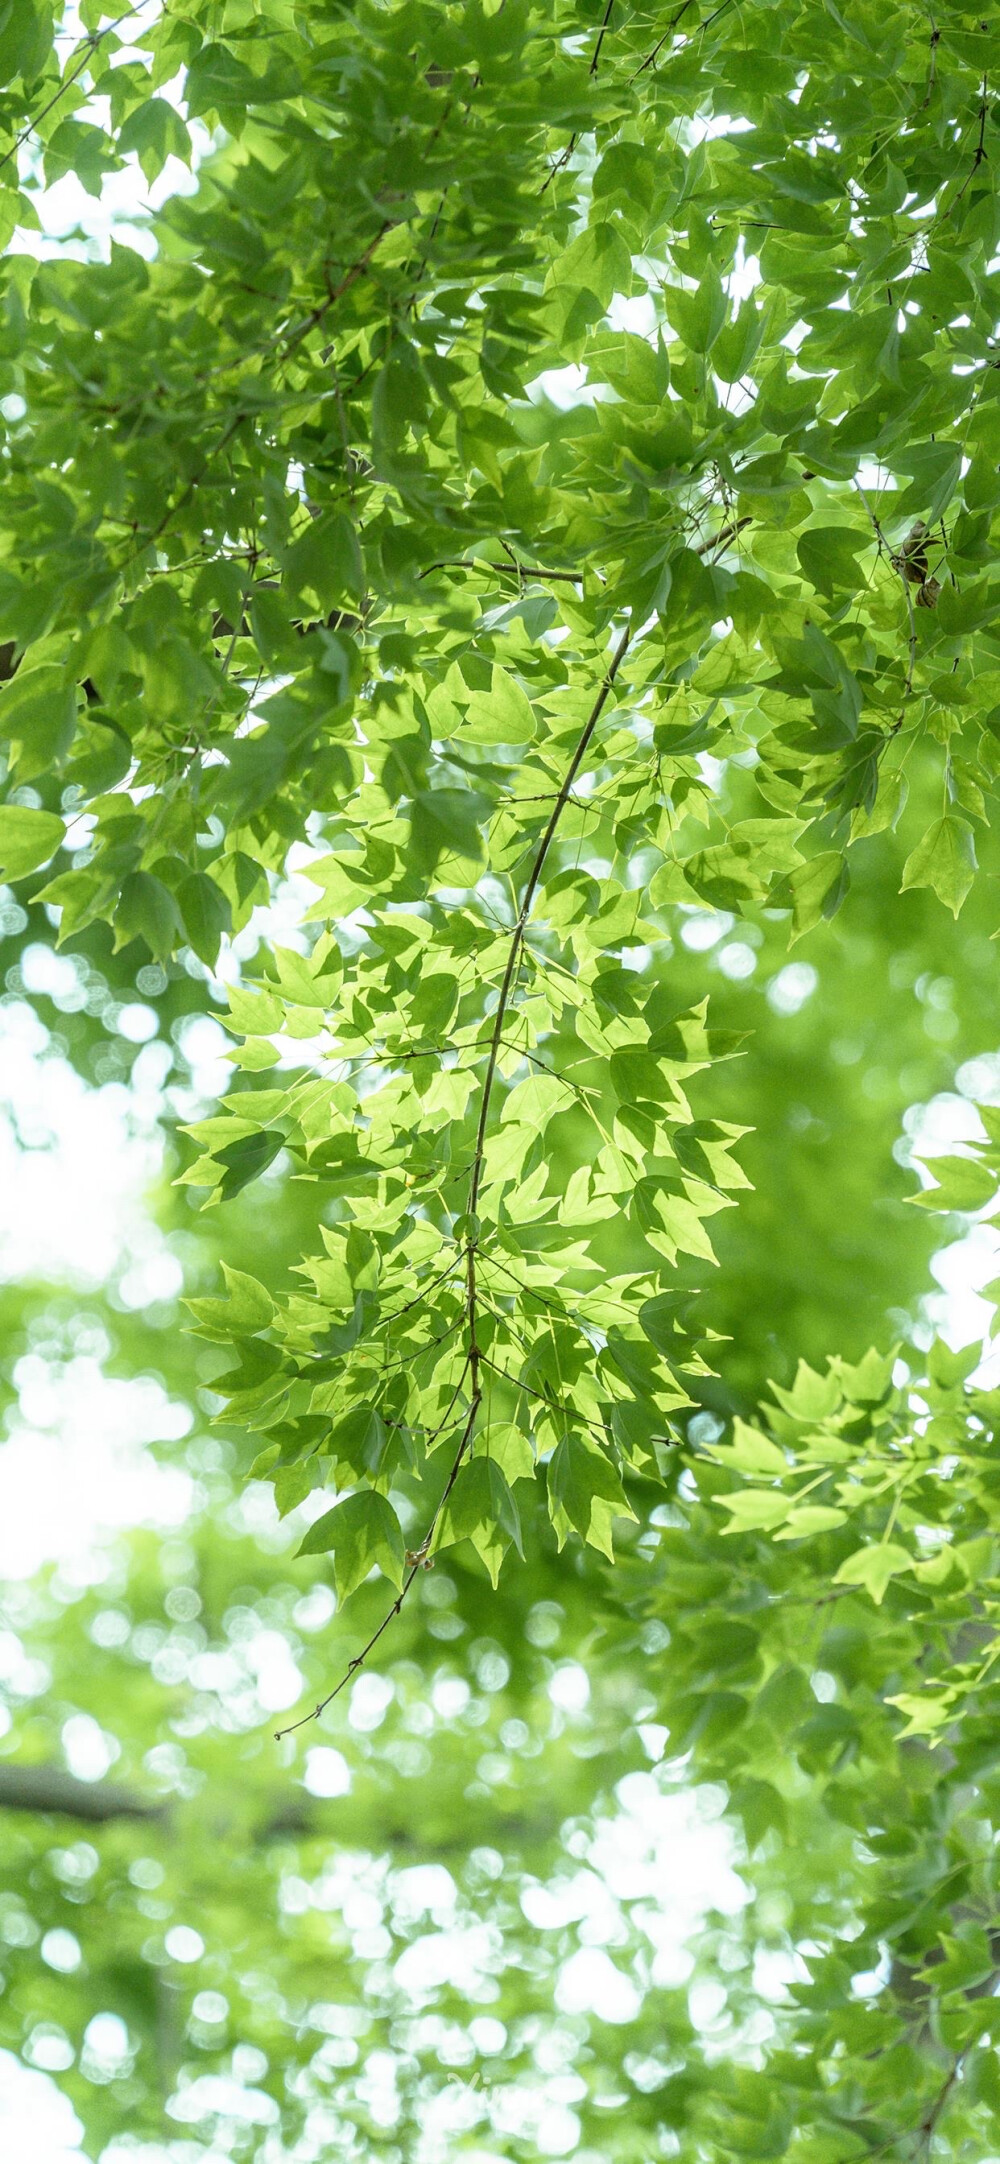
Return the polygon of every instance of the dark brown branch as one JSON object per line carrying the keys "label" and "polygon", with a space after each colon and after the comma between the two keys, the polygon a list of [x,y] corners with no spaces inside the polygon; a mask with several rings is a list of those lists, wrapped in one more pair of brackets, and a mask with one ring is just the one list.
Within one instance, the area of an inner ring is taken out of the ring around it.
{"label": "dark brown branch", "polygon": [[[168,1829],[172,1802],[154,1803],[130,1789],[107,1782],[80,1782],[59,1767],[2,1765],[0,1769],[0,1810],[37,1812],[71,1818],[82,1824],[99,1825],[130,1817],[158,1822]],[[258,1823],[255,1837],[261,1841],[305,1837],[325,1830],[334,1799],[325,1800],[295,1791]],[[420,1853],[446,1854],[461,1847],[468,1837],[462,1830],[429,1843],[424,1835],[417,1844],[411,1824],[389,1822],[379,1830],[379,1840],[395,1852],[419,1848]],[[545,1838],[556,1830],[558,1821],[541,1815],[531,1818],[513,1812],[501,1816],[499,1826],[508,1838]],[[209,1790],[206,1814],[214,1838],[226,1839],[231,1823],[213,1812],[214,1792]]]}
{"label": "dark brown branch", "polygon": [[926,93],[919,110],[923,111],[929,106],[936,86],[937,72],[937,50],[941,35],[940,29],[936,25],[931,29],[930,40],[930,51],[927,86]]}
{"label": "dark brown branch", "polygon": [[988,77],[984,72],[979,113],[979,129],[977,145],[974,158],[973,172],[987,157],[985,146],[985,129],[988,112]]}
{"label": "dark brown branch", "polygon": [[988,76],[984,72],[978,111],[978,138],[971,167],[965,179],[948,207],[947,216],[951,217],[968,189],[981,163],[989,159],[985,146],[985,131],[988,114]]}
{"label": "dark brown branch", "polygon": [[965,2054],[959,2054],[955,2059],[951,2068],[929,2110],[921,2122],[920,2129],[925,2154],[929,2156],[935,2132],[939,2121],[947,2108],[954,2087],[961,2073]]}

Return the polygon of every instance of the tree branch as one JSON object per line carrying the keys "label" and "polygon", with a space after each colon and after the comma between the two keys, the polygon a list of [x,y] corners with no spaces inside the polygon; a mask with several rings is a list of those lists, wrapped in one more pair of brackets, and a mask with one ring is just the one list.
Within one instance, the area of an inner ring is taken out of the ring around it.
{"label": "tree branch", "polygon": [[[174,1810],[173,1800],[152,1798],[129,1786],[109,1781],[87,1782],[52,1764],[26,1765],[0,1762],[0,1811],[35,1813],[63,1817],[96,1826],[131,1819],[167,1825]],[[314,1799],[293,1792],[267,1812],[257,1828],[258,1838],[267,1839],[308,1832],[316,1819]]]}
{"label": "tree branch", "polygon": [[627,625],[618,641],[560,787],[534,859],[511,938],[488,1051],[472,1166],[468,1213],[471,1224],[465,1250],[467,1351],[465,1362],[449,1406],[454,1403],[467,1373],[471,1379],[471,1395],[459,1443],[446,1482],[422,1541],[408,1556],[409,1567],[394,1601],[360,1652],[352,1658],[335,1687],[307,1714],[274,1733],[278,1741],[318,1718],[365,1663],[391,1622],[399,1614],[420,1568],[426,1564],[434,1534],[471,1444],[482,1393],[479,1370],[484,1357],[478,1339],[479,1296],[476,1267],[478,1249],[477,1212],[488,1119],[507,1010],[513,991],[528,919],[552,840],[631,639],[631,625]]}
{"label": "tree branch", "polygon": [[124,1818],[156,1819],[165,1817],[168,1806],[123,1785],[104,1781],[90,1782],[82,1780],[55,1765],[0,1764],[0,1810],[50,1812],[97,1824]]}
{"label": "tree branch", "polygon": [[583,584],[583,574],[520,563],[516,558],[506,564],[502,564],[471,559],[447,559],[434,562],[418,575],[422,580],[437,570],[449,568],[464,568],[480,571],[488,570],[493,572],[577,584]]}

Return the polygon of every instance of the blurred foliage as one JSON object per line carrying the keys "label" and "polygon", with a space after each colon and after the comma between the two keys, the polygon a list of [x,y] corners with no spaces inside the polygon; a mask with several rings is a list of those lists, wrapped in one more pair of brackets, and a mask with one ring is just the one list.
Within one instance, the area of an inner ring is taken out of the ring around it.
{"label": "blurred foliage", "polygon": [[[739,1154],[754,1189],[718,1220],[719,1278],[703,1273],[708,1318],[731,1340],[716,1356],[725,1389],[705,1388],[713,1404],[745,1410],[757,1402],[770,1379],[788,1383],[800,1358],[820,1365],[833,1349],[854,1360],[872,1343],[885,1343],[885,1314],[893,1309],[898,1329],[924,1286],[935,1230],[905,1204],[915,1185],[902,1125],[906,1112],[953,1087],[958,1066],[995,1051],[1000,1040],[1000,978],[995,949],[996,904],[991,882],[976,884],[956,928],[925,892],[897,893],[903,850],[882,837],[857,851],[849,906],[789,953],[784,919],[708,917],[711,1009],[720,1027],[748,1033],[742,1058],[716,1068],[698,1091],[698,1108],[751,1128]],[[682,998],[704,983],[704,957],[684,950],[683,933],[667,966]],[[748,969],[754,956],[753,974],[733,980],[725,972],[735,947],[736,969]]]}

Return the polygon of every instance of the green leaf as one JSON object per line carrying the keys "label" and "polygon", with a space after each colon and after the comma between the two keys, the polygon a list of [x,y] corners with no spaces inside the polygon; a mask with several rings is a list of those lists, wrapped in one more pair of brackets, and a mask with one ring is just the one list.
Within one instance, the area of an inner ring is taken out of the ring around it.
{"label": "green leaf", "polygon": [[967,822],[949,813],[936,820],[909,855],[903,868],[902,891],[929,886],[957,918],[973,882],[976,868],[976,856],[972,831]]}
{"label": "green leaf", "polygon": [[635,1517],[615,1468],[606,1454],[570,1434],[559,1442],[548,1465],[549,1510],[560,1548],[573,1528],[586,1543],[597,1548],[613,1562],[612,1528],[616,1516]]}
{"label": "green leaf", "polygon": [[494,1457],[476,1456],[461,1467],[436,1525],[433,1546],[434,1552],[468,1538],[486,1565],[492,1584],[496,1586],[505,1553],[512,1543],[521,1551],[521,1531],[517,1507],[500,1463]]}
{"label": "green leaf", "polygon": [[213,877],[230,903],[233,933],[238,932],[245,926],[255,903],[266,901],[269,892],[267,874],[263,866],[240,850],[232,850],[218,859],[213,870]]}
{"label": "green leaf", "polygon": [[221,43],[206,43],[196,54],[188,69],[185,87],[185,101],[189,115],[194,117],[213,110],[230,118],[234,115],[244,116],[258,89],[258,78]]}
{"label": "green leaf", "polygon": [[14,770],[19,783],[29,781],[63,758],[72,741],[76,723],[76,696],[74,686],[66,681],[66,669],[53,665],[19,669],[11,682],[0,689],[0,738],[11,740]]}
{"label": "green leaf", "polygon": [[535,1466],[535,1458],[530,1439],[513,1423],[500,1422],[493,1424],[478,1438],[474,1447],[476,1456],[488,1456],[500,1469],[508,1482],[533,1476]]}
{"label": "green leaf", "polygon": [[612,333],[600,331],[588,343],[585,356],[588,372],[593,379],[607,382],[623,401],[644,406],[659,406],[669,389],[669,369],[664,348],[652,348],[646,340],[628,332]]}
{"label": "green leaf", "polygon": [[859,1549],[842,1563],[834,1575],[834,1583],[860,1587],[868,1592],[876,1605],[880,1605],[884,1597],[888,1584],[895,1575],[913,1569],[913,1558],[898,1543],[885,1542]]}
{"label": "green leaf", "polygon": [[[617,228],[609,222],[599,221],[587,227],[557,260],[549,277],[561,307],[564,330],[579,322],[580,327],[606,311],[615,293],[627,294],[631,287],[631,261],[629,252]],[[575,315],[582,291],[595,305],[587,305]]]}
{"label": "green leaf", "polygon": [[375,1567],[399,1590],[403,1584],[404,1546],[398,1519],[388,1500],[372,1489],[362,1489],[333,1506],[311,1525],[298,1550],[299,1555],[331,1554],[338,1597],[344,1603]]}
{"label": "green leaf", "polygon": [[198,1321],[227,1333],[231,1331],[253,1333],[268,1327],[273,1322],[276,1312],[274,1303],[266,1289],[257,1279],[233,1267],[224,1261],[222,1267],[228,1293],[227,1300],[207,1299],[191,1301],[187,1303]]}
{"label": "green leaf", "polygon": [[718,1505],[731,1513],[731,1524],[724,1529],[727,1534],[755,1530],[772,1531],[787,1519],[791,1506],[791,1498],[775,1490],[751,1490],[717,1497]]}
{"label": "green leaf", "polygon": [[357,601],[363,592],[364,576],[356,530],[344,513],[332,512],[312,521],[285,556],[285,571],[292,589],[296,594],[305,595],[323,612],[332,611],[341,603]]}
{"label": "green leaf", "polygon": [[186,163],[190,161],[190,138],[182,117],[173,104],[165,99],[154,96],[132,110],[120,130],[118,137],[119,154],[135,153],[148,184],[158,177],[169,156],[176,156]]}
{"label": "green leaf", "polygon": [[708,354],[722,330],[726,315],[726,299],[718,272],[713,264],[709,264],[695,293],[670,286],[663,289],[663,299],[670,322],[691,352],[703,356]]}
{"label": "green leaf", "polygon": [[849,873],[845,858],[838,852],[823,852],[789,874],[787,884],[792,904],[793,920],[793,944],[822,920],[831,918],[841,903],[849,885]]}
{"label": "green leaf", "polygon": [[724,326],[713,343],[712,353],[714,372],[727,384],[738,383],[750,368],[764,336],[766,328],[764,315],[744,300],[734,323]]}
{"label": "green leaf", "polygon": [[809,527],[800,537],[797,547],[798,558],[805,575],[816,590],[832,596],[837,590],[855,592],[862,582],[857,560],[873,545],[870,533],[856,531],[842,526]]}
{"label": "green leaf", "polygon": [[904,518],[919,515],[930,527],[946,508],[958,482],[961,470],[961,447],[946,442],[934,441],[901,449],[897,455],[897,462],[902,471],[913,477],[910,487],[903,492],[894,508],[899,517]]}
{"label": "green leaf", "polygon": [[997,1171],[973,1158],[953,1156],[924,1159],[928,1170],[938,1183],[936,1187],[908,1198],[917,1206],[935,1210],[977,1211],[994,1199],[997,1189]]}
{"label": "green leaf", "polygon": [[25,806],[5,804],[0,806],[0,878],[15,882],[46,863],[61,845],[65,830],[64,822],[57,815]]}
{"label": "green leaf", "polygon": [[747,1779],[740,1782],[734,1792],[733,1801],[743,1823],[749,1848],[753,1852],[761,1843],[770,1830],[784,1836],[787,1829],[787,1808],[784,1799],[771,1783],[757,1779]]}
{"label": "green leaf", "polygon": [[536,730],[535,718],[529,700],[514,678],[498,665],[493,665],[490,693],[474,692],[470,695],[463,733],[470,741],[487,745],[521,745],[532,741]]}
{"label": "green leaf", "polygon": [[937,621],[942,634],[948,638],[962,636],[979,629],[993,620],[1000,611],[1000,586],[994,581],[982,580],[963,590],[946,583],[942,589],[937,608]]}
{"label": "green leaf", "polygon": [[229,1200],[258,1176],[271,1164],[284,1145],[284,1135],[279,1132],[263,1131],[252,1135],[240,1138],[215,1152],[216,1162],[225,1169],[220,1185],[220,1200]]}
{"label": "green leaf", "polygon": [[193,950],[209,969],[215,966],[222,937],[232,929],[232,916],[229,901],[214,879],[204,873],[194,872],[177,887],[177,899],[182,915],[185,932]]}
{"label": "green leaf", "polygon": [[124,880],[114,918],[116,952],[135,938],[142,938],[156,959],[166,959],[183,936],[183,927],[177,903],[169,888],[155,875],[141,871],[129,874]]}
{"label": "green leaf", "polygon": [[693,1304],[693,1297],[690,1293],[660,1294],[643,1302],[638,1311],[638,1323],[659,1353],[676,1357],[680,1348],[686,1344],[686,1334],[683,1325],[685,1316]]}
{"label": "green leaf", "polygon": [[429,876],[435,871],[442,856],[452,855],[473,866],[481,864],[483,851],[480,822],[489,810],[484,799],[470,791],[443,788],[432,792],[422,792],[414,800],[411,813],[412,850],[416,863]]}
{"label": "green leaf", "polygon": [[779,1540],[811,1538],[824,1532],[838,1528],[846,1522],[847,1512],[835,1506],[813,1503],[791,1509],[783,1527],[775,1534]]}
{"label": "green leaf", "polygon": [[734,1421],[731,1444],[725,1449],[725,1462],[731,1464],[744,1474],[762,1474],[782,1476],[790,1470],[788,1457],[778,1444],[767,1437],[759,1430],[737,1417]]}

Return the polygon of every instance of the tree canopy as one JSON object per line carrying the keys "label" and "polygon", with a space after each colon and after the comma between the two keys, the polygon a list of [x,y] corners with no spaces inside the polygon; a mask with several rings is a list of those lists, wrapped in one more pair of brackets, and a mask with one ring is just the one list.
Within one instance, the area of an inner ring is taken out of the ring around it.
{"label": "tree canopy", "polygon": [[[150,1207],[185,1268],[187,1303],[30,1282],[4,1292],[11,1396],[35,1362],[70,1369],[83,1327],[120,1377],[151,1374],[186,1413],[186,1437],[157,1446],[194,1480],[185,1532],[122,1539],[89,1590],[55,1573],[13,1587],[1,1655],[14,1717],[0,1764],[4,2042],[65,2086],[91,2156],[225,2157],[728,2158],[976,2160],[1000,2139],[998,1394],[981,1346],[935,1338],[922,1305],[933,1247],[992,1215],[1000,1186],[995,814],[1000,773],[1000,221],[990,23],[968,6],[707,5],[171,0],[110,15],[25,1],[0,13],[0,716],[6,999],[95,1090],[128,1078],[137,991],[159,1037],[164,1180]],[[207,1102],[166,1082],[194,1017],[226,1027],[229,1081]],[[60,184],[137,207],[105,246],[50,230]],[[955,1140],[937,1155],[925,1107],[946,1092]]]}

